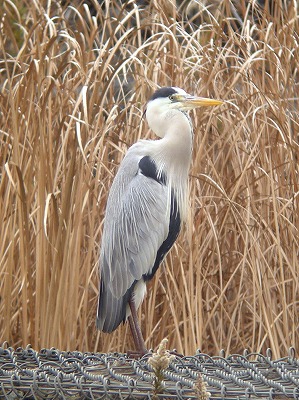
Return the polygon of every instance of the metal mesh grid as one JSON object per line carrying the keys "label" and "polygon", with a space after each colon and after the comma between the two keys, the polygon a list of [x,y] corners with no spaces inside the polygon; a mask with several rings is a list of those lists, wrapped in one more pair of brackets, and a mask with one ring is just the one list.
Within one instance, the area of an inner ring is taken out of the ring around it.
{"label": "metal mesh grid", "polygon": [[[124,354],[110,354],[71,352],[60,351],[56,349],[44,349],[39,352],[30,347],[14,349],[3,345],[0,349],[0,382],[1,388],[0,399],[148,399],[152,399],[154,372],[148,361],[150,354],[139,360],[130,359]],[[291,348],[287,357],[276,360],[272,360],[270,349],[265,355],[244,351],[243,355],[238,354],[226,356],[223,351],[219,356],[212,356],[198,352],[195,356],[176,357],[164,374],[164,384],[163,394],[159,394],[156,398],[171,399],[196,399],[195,385],[200,374],[205,382],[211,399],[251,399],[255,398],[274,399],[299,399],[299,359],[295,359],[295,350]]]}

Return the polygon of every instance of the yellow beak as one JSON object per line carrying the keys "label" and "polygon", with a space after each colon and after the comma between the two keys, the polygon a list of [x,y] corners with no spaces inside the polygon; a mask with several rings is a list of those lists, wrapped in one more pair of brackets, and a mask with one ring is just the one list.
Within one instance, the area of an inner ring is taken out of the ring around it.
{"label": "yellow beak", "polygon": [[187,106],[193,108],[195,108],[201,106],[206,107],[213,106],[217,106],[223,104],[224,102],[219,100],[207,98],[195,97],[189,97],[191,98],[186,98],[182,103]]}
{"label": "yellow beak", "polygon": [[224,103],[223,101],[207,98],[191,96],[192,95],[186,95],[179,94],[171,96],[173,101],[174,101],[173,106],[176,108],[181,108],[185,110],[190,110],[199,107],[203,107],[216,106],[220,105]]}

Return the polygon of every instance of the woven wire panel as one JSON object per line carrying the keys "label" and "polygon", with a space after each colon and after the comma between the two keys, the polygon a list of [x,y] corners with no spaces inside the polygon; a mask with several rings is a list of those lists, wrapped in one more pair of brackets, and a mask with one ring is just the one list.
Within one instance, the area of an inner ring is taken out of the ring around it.
{"label": "woven wire panel", "polygon": [[[153,388],[154,372],[148,361],[150,354],[138,360],[128,358],[126,354],[115,353],[111,354],[72,352],[60,351],[56,349],[44,349],[38,352],[30,347],[14,349],[3,345],[0,349],[0,399],[151,399],[153,395]],[[177,357],[164,372],[163,391],[155,398],[172,399],[198,399],[195,388],[200,375],[205,382],[211,399],[251,399],[255,398],[274,399],[299,399],[299,359],[295,359],[295,350],[291,348],[287,357],[276,360],[272,359],[270,349],[265,355],[244,351],[243,355],[237,354],[226,356],[223,351],[219,356],[212,357],[199,352],[193,356]]]}

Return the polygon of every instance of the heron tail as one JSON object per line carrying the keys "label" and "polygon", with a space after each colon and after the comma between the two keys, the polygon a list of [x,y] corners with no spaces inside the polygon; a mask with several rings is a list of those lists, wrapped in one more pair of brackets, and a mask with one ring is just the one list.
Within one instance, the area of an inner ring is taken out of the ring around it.
{"label": "heron tail", "polygon": [[133,290],[133,284],[122,297],[116,298],[112,293],[110,289],[106,287],[104,282],[105,281],[101,280],[100,289],[100,293],[97,312],[96,325],[97,329],[101,331],[109,333],[115,330],[120,324],[126,320],[126,311],[128,302]]}

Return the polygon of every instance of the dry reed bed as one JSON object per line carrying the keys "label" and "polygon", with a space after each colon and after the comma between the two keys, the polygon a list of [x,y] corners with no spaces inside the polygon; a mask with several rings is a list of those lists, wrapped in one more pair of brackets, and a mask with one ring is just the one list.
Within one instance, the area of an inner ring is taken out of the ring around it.
{"label": "dry reed bed", "polygon": [[106,8],[93,3],[97,16],[92,16],[87,6],[61,8],[54,2],[28,2],[20,0],[14,4],[7,0],[0,10],[1,93],[0,102],[1,128],[0,237],[0,341],[6,340],[14,346],[31,344],[37,348],[54,346],[63,349],[90,351],[126,350],[131,344],[126,325],[109,336],[95,331],[95,314],[98,291],[97,264],[106,199],[114,175],[126,149],[139,138],[152,136],[141,116],[148,95],[159,85],[177,85],[192,93],[227,100],[225,105],[210,112],[200,111],[192,114],[195,126],[193,167],[190,176],[190,211],[185,229],[151,285],[140,313],[148,347],[156,346],[167,335],[170,347],[186,354],[193,354],[197,348],[213,354],[223,348],[235,353],[245,348],[260,352],[270,345],[276,357],[285,354],[288,347],[299,343],[298,180],[298,93],[299,37],[298,11],[292,1],[284,5],[278,1],[273,13],[241,2],[237,11],[244,21],[237,31],[230,2],[223,0],[212,10],[195,8],[194,25],[187,21],[184,3],[179,11],[169,2],[153,2],[142,11],[130,3],[122,7],[115,1]]}

